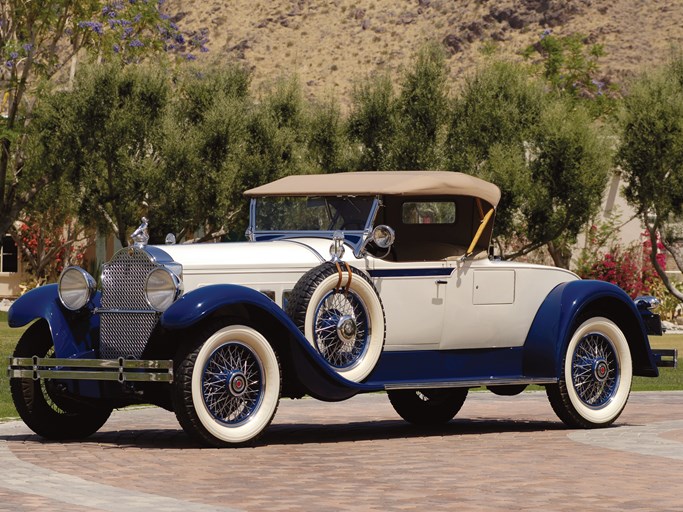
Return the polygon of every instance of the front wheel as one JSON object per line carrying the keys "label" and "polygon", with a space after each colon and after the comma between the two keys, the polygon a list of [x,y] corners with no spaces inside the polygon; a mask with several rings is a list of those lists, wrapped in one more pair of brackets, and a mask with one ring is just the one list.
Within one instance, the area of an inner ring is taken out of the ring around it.
{"label": "front wheel", "polygon": [[[80,402],[64,394],[61,385],[56,381],[51,379],[11,378],[10,383],[11,395],[16,409],[22,419],[31,430],[40,436],[52,440],[70,440],[86,438],[100,429],[111,415],[112,408],[106,405],[96,406]],[[46,322],[38,321],[29,327],[21,337],[14,352],[14,357],[54,357],[54,349],[51,334]]]}
{"label": "front wheel", "polygon": [[429,426],[442,424],[451,420],[461,408],[464,403],[468,393],[468,388],[450,388],[446,389],[400,390],[388,390],[388,397],[395,411],[405,420],[416,425]]}
{"label": "front wheel", "polygon": [[173,388],[174,410],[181,426],[189,434],[203,444],[216,447],[240,445],[255,440],[270,423],[278,407],[281,385],[281,374],[277,354],[264,336],[254,328],[244,325],[227,324],[218,322],[210,325],[202,332],[180,353]]}
{"label": "front wheel", "polygon": [[559,418],[568,426],[582,428],[595,428],[608,426],[616,420],[623,410],[629,397],[632,379],[632,362],[630,350],[625,336],[619,327],[608,318],[596,316],[585,320],[574,332],[566,350],[562,371],[558,384],[547,386],[546,390],[551,406]]}

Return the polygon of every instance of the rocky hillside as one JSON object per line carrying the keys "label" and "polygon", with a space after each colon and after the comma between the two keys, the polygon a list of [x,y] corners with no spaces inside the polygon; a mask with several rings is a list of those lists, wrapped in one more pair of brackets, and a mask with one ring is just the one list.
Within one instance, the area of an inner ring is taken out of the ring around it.
{"label": "rocky hillside", "polygon": [[202,55],[200,59],[236,60],[244,62],[253,70],[255,87],[261,87],[278,77],[297,73],[307,94],[319,98],[333,96],[343,104],[348,104],[353,81],[382,69],[397,75],[421,44],[429,39],[441,42],[448,51],[450,69],[455,84],[494,48],[497,55],[506,58],[519,58],[519,51],[537,41],[544,30],[551,30],[555,35],[583,34],[588,42],[603,44],[607,55],[601,59],[601,68],[609,81],[624,82],[628,76],[657,64],[665,59],[672,46],[683,46],[683,0],[230,0],[169,0],[167,6],[185,28],[208,31],[210,52]]}

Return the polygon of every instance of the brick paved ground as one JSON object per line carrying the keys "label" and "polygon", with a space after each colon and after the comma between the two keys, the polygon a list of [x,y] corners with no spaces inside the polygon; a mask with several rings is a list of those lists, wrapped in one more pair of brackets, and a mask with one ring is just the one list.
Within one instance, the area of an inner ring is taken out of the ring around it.
{"label": "brick paved ground", "polygon": [[24,511],[151,510],[198,512],[213,510],[462,510],[592,510],[683,510],[680,482],[683,474],[683,392],[634,393],[616,427],[594,431],[573,431],[564,428],[555,417],[543,393],[528,393],[507,399],[487,393],[472,393],[456,420],[439,429],[417,430],[397,418],[384,394],[360,396],[336,405],[309,400],[283,401],[272,425],[257,447],[219,450],[198,448],[180,430],[172,414],[153,407],[117,412],[102,430],[84,443],[47,443],[34,436],[19,422],[0,424],[0,510]]}

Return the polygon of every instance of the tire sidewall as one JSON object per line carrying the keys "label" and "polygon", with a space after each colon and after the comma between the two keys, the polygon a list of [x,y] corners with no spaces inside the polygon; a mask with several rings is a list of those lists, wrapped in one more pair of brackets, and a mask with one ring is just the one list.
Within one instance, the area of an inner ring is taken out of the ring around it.
{"label": "tire sidewall", "polygon": [[[208,434],[220,441],[226,443],[242,443],[257,437],[269,424],[277,408],[280,392],[280,372],[278,360],[274,350],[263,335],[251,327],[240,325],[231,325],[218,330],[209,337],[199,349],[192,373],[191,382],[192,401],[199,421]],[[262,372],[263,388],[260,404],[247,420],[237,425],[232,426],[220,423],[211,413],[206,406],[202,391],[202,379],[205,368],[213,353],[220,347],[230,343],[239,343],[248,348],[259,360]]]}
{"label": "tire sidewall", "polygon": [[[370,374],[378,361],[383,349],[385,328],[383,308],[377,293],[371,284],[354,272],[348,293],[354,293],[361,301],[367,312],[370,332],[364,352],[355,364],[347,368],[333,368],[337,373],[349,381],[360,382]],[[321,302],[330,291],[334,290],[339,282],[339,273],[335,273],[323,279],[312,293],[306,309],[304,335],[313,348],[317,349],[314,334],[314,321],[316,312]],[[342,287],[348,282],[349,277],[348,272],[344,270],[342,278]]]}
{"label": "tire sidewall", "polygon": [[[593,317],[584,321],[574,332],[569,342],[565,355],[563,378],[570,403],[578,415],[586,421],[597,426],[610,424],[620,415],[629,397],[632,379],[632,360],[627,339],[619,327],[612,321],[604,317]],[[615,391],[608,403],[598,408],[593,408],[584,403],[576,392],[572,375],[572,367],[574,352],[580,341],[589,333],[597,333],[607,338],[613,345],[617,361],[619,382]]]}

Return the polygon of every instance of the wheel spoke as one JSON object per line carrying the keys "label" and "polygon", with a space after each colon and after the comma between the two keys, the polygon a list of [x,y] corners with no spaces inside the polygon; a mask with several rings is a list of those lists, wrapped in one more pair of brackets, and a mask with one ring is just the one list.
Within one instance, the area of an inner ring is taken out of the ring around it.
{"label": "wheel spoke", "polygon": [[[262,399],[263,385],[263,371],[259,360],[255,353],[244,344],[237,342],[230,342],[219,347],[212,353],[207,362],[202,377],[202,392],[205,404],[210,413],[218,420],[229,425],[237,425],[246,420],[259,408]],[[231,387],[231,382],[233,378],[244,382],[244,388],[240,387],[238,392]]]}
{"label": "wheel spoke", "polygon": [[[314,333],[317,347],[322,357],[336,368],[345,368],[351,366],[357,362],[367,348],[368,338],[368,317],[365,306],[358,296],[353,291],[345,292],[331,291],[320,303],[314,319]],[[338,330],[339,322],[348,317],[353,321],[355,328],[355,334],[352,339],[341,339]]]}
{"label": "wheel spoke", "polygon": [[605,406],[611,399],[618,385],[618,366],[615,349],[611,341],[604,334],[590,333],[581,339],[575,349],[572,364],[572,384],[578,396],[586,405],[597,408]]}

